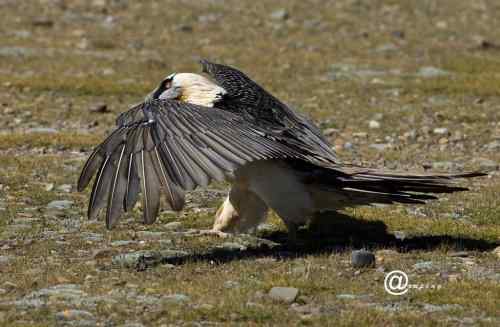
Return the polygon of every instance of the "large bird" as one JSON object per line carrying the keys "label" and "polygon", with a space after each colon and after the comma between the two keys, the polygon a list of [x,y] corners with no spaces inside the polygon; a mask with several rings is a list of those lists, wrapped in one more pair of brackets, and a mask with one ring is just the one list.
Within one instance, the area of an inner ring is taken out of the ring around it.
{"label": "large bird", "polygon": [[269,93],[243,73],[231,67],[202,60],[201,65],[206,76],[189,73],[174,73],[165,78],[154,91],[147,96],[144,101],[117,117],[117,127],[92,153],[83,168],[78,183],[78,191],[83,190],[96,175],[88,207],[88,218],[96,218],[102,208],[106,208],[106,227],[112,228],[124,212],[131,210],[142,192],[143,222],[150,225],[157,219],[160,206],[160,194],[164,195],[169,208],[178,211],[184,207],[184,193],[199,186],[206,186],[212,181],[231,181],[231,188],[221,207],[217,211],[213,228],[213,233],[244,232],[252,229],[266,219],[269,208],[273,209],[287,225],[290,241],[295,239],[297,228],[316,212],[377,203],[421,203],[436,198],[432,193],[449,193],[466,189],[453,184],[453,179],[478,176],[482,173],[471,173],[455,175],[422,175],[382,171],[343,164],[336,156],[331,146],[315,125]]}

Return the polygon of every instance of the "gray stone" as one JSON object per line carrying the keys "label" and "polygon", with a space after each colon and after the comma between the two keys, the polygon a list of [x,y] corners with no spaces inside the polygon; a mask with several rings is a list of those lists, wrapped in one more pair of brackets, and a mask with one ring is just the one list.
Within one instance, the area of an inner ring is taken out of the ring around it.
{"label": "gray stone", "polygon": [[429,312],[449,311],[450,310],[462,310],[463,308],[461,305],[457,304],[449,304],[437,305],[424,303],[422,308],[423,308],[424,311]]}
{"label": "gray stone", "polygon": [[376,48],[375,51],[376,52],[391,52],[399,50],[399,47],[394,44],[391,43],[387,43],[387,44],[382,45]]}
{"label": "gray stone", "polygon": [[432,261],[421,261],[423,262],[419,262],[413,265],[413,268],[419,270],[428,270],[434,268],[434,265]]}
{"label": "gray stone", "polygon": [[296,299],[300,291],[296,288],[290,287],[273,287],[269,292],[269,297],[275,300],[287,303],[293,303]]}
{"label": "gray stone", "polygon": [[47,206],[48,209],[57,209],[59,210],[68,209],[72,206],[74,202],[69,200],[57,200],[49,203]]}
{"label": "gray stone", "polygon": [[417,75],[425,78],[431,78],[445,76],[449,75],[450,73],[444,70],[434,67],[430,66],[426,66],[428,67],[421,67],[418,72]]}
{"label": "gray stone", "polygon": [[189,302],[190,300],[190,299],[187,295],[183,294],[173,294],[171,295],[167,295],[162,297],[162,301],[173,303],[180,303]]}
{"label": "gray stone", "polygon": [[277,10],[272,12],[270,16],[272,19],[277,20],[286,20],[289,18],[289,14],[287,10],[285,9],[279,9]]}
{"label": "gray stone", "polygon": [[433,162],[431,165],[432,168],[438,170],[452,170],[456,168],[457,166],[458,165],[450,161],[441,161],[439,162]]}
{"label": "gray stone", "polygon": [[365,295],[347,294],[339,294],[335,296],[337,299],[350,300],[365,300],[371,297],[369,295]]}
{"label": "gray stone", "polygon": [[34,128],[30,128],[26,130],[26,133],[44,133],[53,134],[58,133],[58,130],[54,128],[44,127],[38,127]]}
{"label": "gray stone", "polygon": [[93,322],[95,326],[95,318],[89,311],[70,309],[70,310],[66,310],[56,313],[56,320],[61,321],[76,321],[74,320],[82,321],[86,321]]}
{"label": "gray stone", "polygon": [[244,245],[238,243],[232,242],[225,242],[218,247],[224,249],[229,250],[234,250],[232,251],[238,250],[243,251],[247,249],[248,248]]}
{"label": "gray stone", "polygon": [[118,240],[110,243],[111,246],[115,247],[124,246],[137,243],[135,241],[127,240]]}
{"label": "gray stone", "polygon": [[83,232],[80,234],[83,240],[93,242],[99,242],[104,240],[104,238],[102,234],[89,232]]}
{"label": "gray stone", "polygon": [[486,172],[498,170],[499,166],[500,165],[496,162],[492,160],[484,158],[475,158],[472,162],[479,165],[481,170]]}
{"label": "gray stone", "polygon": [[375,266],[375,256],[372,252],[365,250],[354,250],[356,251],[352,251],[351,258],[351,263],[354,268],[373,267]]}
{"label": "gray stone", "polygon": [[72,185],[68,184],[63,184],[59,186],[55,189],[59,191],[68,193],[71,192],[72,188]]}
{"label": "gray stone", "polygon": [[178,230],[182,228],[182,223],[177,221],[173,221],[173,222],[168,223],[164,225],[164,229],[165,228],[168,230]]}
{"label": "gray stone", "polygon": [[166,233],[162,232],[144,231],[140,231],[136,233],[136,236],[141,239],[152,240],[158,240],[164,238]]}
{"label": "gray stone", "polygon": [[434,134],[441,135],[447,135],[449,134],[449,130],[447,128],[441,127],[439,128],[435,128],[433,131]]}
{"label": "gray stone", "polygon": [[496,141],[498,140],[491,142],[486,145],[487,149],[490,150],[495,150],[500,149],[500,141]]}
{"label": "gray stone", "polygon": [[380,122],[379,122],[375,120],[370,120],[368,124],[370,129],[379,129],[381,126]]}
{"label": "gray stone", "polygon": [[391,145],[390,144],[382,143],[374,143],[369,145],[369,148],[375,149],[379,151],[383,151],[391,147]]}
{"label": "gray stone", "polygon": [[224,282],[224,287],[230,289],[234,288],[238,288],[240,287],[240,283],[238,282],[229,280],[229,281]]}
{"label": "gray stone", "polygon": [[500,246],[496,247],[492,252],[493,254],[497,256],[497,258],[499,258],[500,260]]}
{"label": "gray stone", "polygon": [[9,256],[1,255],[0,258],[0,267],[1,265],[5,265],[7,264],[11,261],[11,257]]}
{"label": "gray stone", "polygon": [[142,258],[148,262],[154,263],[158,263],[166,259],[179,257],[187,255],[187,252],[183,251],[170,250],[154,251],[149,251],[143,250],[130,253],[117,255],[112,258],[112,262],[113,264],[125,267],[133,268],[137,266]]}

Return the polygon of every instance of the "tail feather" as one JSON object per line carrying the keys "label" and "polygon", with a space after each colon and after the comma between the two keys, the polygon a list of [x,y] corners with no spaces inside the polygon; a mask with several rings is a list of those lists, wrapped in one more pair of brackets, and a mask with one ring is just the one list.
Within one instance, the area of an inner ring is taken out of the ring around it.
{"label": "tail feather", "polygon": [[485,173],[477,172],[443,175],[422,174],[422,175],[391,172],[352,167],[345,169],[333,169],[321,168],[313,172],[313,181],[308,175],[313,197],[319,209],[337,208],[356,205],[365,205],[377,203],[386,204],[396,203],[413,204],[420,204],[437,198],[434,194],[459,192],[468,190],[468,188],[456,185],[458,179],[477,177],[486,175]]}

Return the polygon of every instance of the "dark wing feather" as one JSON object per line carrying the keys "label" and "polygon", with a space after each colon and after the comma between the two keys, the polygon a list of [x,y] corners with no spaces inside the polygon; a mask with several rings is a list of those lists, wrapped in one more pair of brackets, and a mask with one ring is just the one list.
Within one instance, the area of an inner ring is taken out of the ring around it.
{"label": "dark wing feather", "polygon": [[269,130],[279,131],[282,142],[289,142],[295,146],[309,152],[314,152],[319,159],[333,163],[337,162],[336,156],[329,143],[321,133],[319,129],[308,119],[299,115],[252,80],[242,72],[232,67],[210,62],[206,60],[201,60],[202,70],[212,77],[214,81],[227,91],[222,100],[214,105],[218,108],[236,113],[248,121],[256,125],[263,126]]}
{"label": "dark wing feather", "polygon": [[89,206],[89,217],[96,217],[100,209],[105,206],[107,199],[106,222],[108,228],[112,228],[124,211],[130,210],[136,202],[140,191],[142,193],[144,223],[154,223],[159,211],[161,193],[165,194],[168,205],[175,210],[181,210],[184,205],[184,191],[207,185],[213,180],[221,181],[232,175],[237,168],[252,161],[276,158],[293,158],[315,163],[319,163],[316,153],[304,151],[281,140],[280,135],[245,120],[241,116],[227,111],[168,100],[150,100],[131,109],[120,115],[117,121],[119,126],[105,141],[96,148],[83,168],[79,181],[79,189],[84,189],[94,174],[96,176]]}

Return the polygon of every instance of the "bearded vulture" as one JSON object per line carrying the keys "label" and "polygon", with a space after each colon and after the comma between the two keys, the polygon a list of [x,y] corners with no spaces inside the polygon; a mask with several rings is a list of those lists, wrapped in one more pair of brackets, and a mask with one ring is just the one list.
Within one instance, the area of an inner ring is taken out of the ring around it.
{"label": "bearded vulture", "polygon": [[185,203],[184,192],[206,186],[212,181],[229,181],[232,189],[217,212],[213,229],[213,233],[242,232],[251,230],[266,219],[269,208],[275,211],[287,226],[290,240],[294,240],[298,226],[306,223],[308,218],[316,212],[377,203],[401,203],[416,204],[437,198],[432,193],[449,193],[468,189],[453,184],[452,179],[478,176],[483,174],[473,173],[454,175],[421,175],[382,171],[344,164],[338,159],[330,144],[313,123],[295,112],[240,71],[232,67],[201,60],[202,69],[206,76],[190,73],[174,73],[165,78],[154,91],[147,96],[143,102],[120,114],[116,121],[116,128],[92,153],[84,166],[78,181],[78,190],[83,191],[95,175],[88,208],[88,218],[96,218],[102,208],[106,208],[106,227],[112,228],[124,212],[131,210],[142,192],[143,222],[152,224],[158,217],[161,193],[166,197],[166,202],[172,210],[180,211]]}

